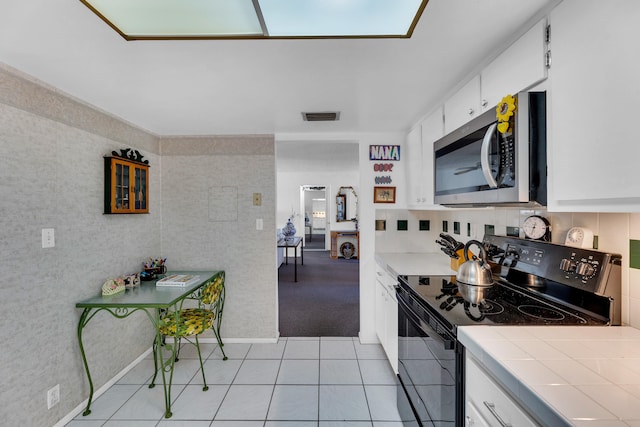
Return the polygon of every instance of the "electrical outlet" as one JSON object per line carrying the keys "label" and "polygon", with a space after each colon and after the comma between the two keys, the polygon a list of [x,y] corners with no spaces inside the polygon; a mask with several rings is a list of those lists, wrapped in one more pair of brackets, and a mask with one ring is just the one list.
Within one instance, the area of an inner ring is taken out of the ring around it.
{"label": "electrical outlet", "polygon": [[258,218],[257,220],[256,218],[256,230],[263,230],[263,220],[262,218]]}
{"label": "electrical outlet", "polygon": [[54,406],[58,404],[60,401],[60,388],[59,383],[52,388],[48,390],[47,395],[47,405],[48,409],[50,409]]}

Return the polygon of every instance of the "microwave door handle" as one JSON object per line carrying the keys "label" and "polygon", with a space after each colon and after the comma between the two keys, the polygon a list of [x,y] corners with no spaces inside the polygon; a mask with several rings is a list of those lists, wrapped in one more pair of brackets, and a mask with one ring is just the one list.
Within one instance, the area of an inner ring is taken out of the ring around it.
{"label": "microwave door handle", "polygon": [[481,147],[481,166],[483,174],[485,178],[488,183],[490,188],[497,188],[498,186],[497,182],[492,174],[490,162],[490,155],[489,151],[490,147],[491,139],[496,130],[497,123],[493,123],[487,130],[484,136]]}

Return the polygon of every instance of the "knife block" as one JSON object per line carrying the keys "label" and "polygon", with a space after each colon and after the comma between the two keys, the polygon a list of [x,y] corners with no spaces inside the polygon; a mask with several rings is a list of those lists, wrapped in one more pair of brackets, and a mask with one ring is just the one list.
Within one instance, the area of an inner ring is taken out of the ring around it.
{"label": "knife block", "polygon": [[[456,255],[458,255],[458,258],[451,258],[450,261],[450,266],[452,270],[457,272],[459,268],[459,266],[465,262],[464,255],[464,249],[461,249],[456,252]],[[468,251],[468,255],[471,260],[473,256],[475,255],[470,251]]]}

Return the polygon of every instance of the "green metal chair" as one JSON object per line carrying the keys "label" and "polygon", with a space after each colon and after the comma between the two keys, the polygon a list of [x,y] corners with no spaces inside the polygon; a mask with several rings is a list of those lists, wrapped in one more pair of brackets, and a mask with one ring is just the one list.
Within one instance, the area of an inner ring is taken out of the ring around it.
{"label": "green metal chair", "polygon": [[[167,364],[170,370],[169,387],[171,387],[174,365],[179,359],[179,351],[182,338],[196,346],[204,382],[203,391],[208,390],[200,348],[198,336],[209,329],[213,330],[223,355],[223,360],[227,360],[220,334],[220,328],[225,296],[225,271],[220,271],[210,281],[189,297],[198,301],[197,307],[181,309],[164,313],[160,319],[158,326],[160,334],[164,337],[174,337],[173,346],[165,344],[173,353]],[[154,355],[155,373],[150,385],[150,389],[154,386],[158,371],[156,352],[154,347]],[[167,369],[164,365],[161,369]]]}

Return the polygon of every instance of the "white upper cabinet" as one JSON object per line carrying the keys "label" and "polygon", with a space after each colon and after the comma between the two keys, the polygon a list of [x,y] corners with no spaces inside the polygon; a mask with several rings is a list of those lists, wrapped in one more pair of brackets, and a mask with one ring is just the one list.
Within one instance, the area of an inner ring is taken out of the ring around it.
{"label": "white upper cabinet", "polygon": [[640,161],[640,143],[638,139],[638,108],[635,104],[640,98],[640,60],[637,53],[640,36],[640,2],[636,0],[621,0],[613,2],[588,2],[568,0],[559,4],[550,14],[552,63],[549,72],[548,127],[549,209],[559,211],[640,212],[640,180],[638,172]]}
{"label": "white upper cabinet", "polygon": [[406,177],[406,181],[408,190],[407,199],[407,205],[411,208],[419,205],[422,194],[422,157],[421,134],[420,126],[416,126],[408,133],[406,140],[406,146],[404,155],[407,160]]}
{"label": "white upper cabinet", "polygon": [[433,207],[433,143],[443,136],[443,109],[440,107],[432,113],[419,125],[415,126],[407,136],[406,144],[407,172],[407,183],[408,187],[407,204],[410,209],[424,209]]}
{"label": "white upper cabinet", "polygon": [[476,76],[461,88],[445,102],[444,106],[445,124],[445,134],[449,133],[476,117],[481,113],[480,97],[481,93],[480,86],[480,76]]}
{"label": "white upper cabinet", "polygon": [[505,95],[516,93],[529,88],[547,78],[548,69],[546,65],[547,45],[547,22],[544,18],[509,47],[481,72],[481,107],[483,112],[496,106]]}
{"label": "white upper cabinet", "polygon": [[547,78],[546,58],[547,54],[546,18],[536,24],[496,58],[476,76],[449,98],[444,105],[445,127],[445,134],[448,134],[489,109],[493,109],[506,94],[515,94],[520,91],[528,89]]}
{"label": "white upper cabinet", "polygon": [[422,156],[422,170],[423,174],[422,181],[423,185],[422,199],[423,205],[434,206],[434,142],[444,136],[443,108],[441,106],[428,116],[421,124]]}

